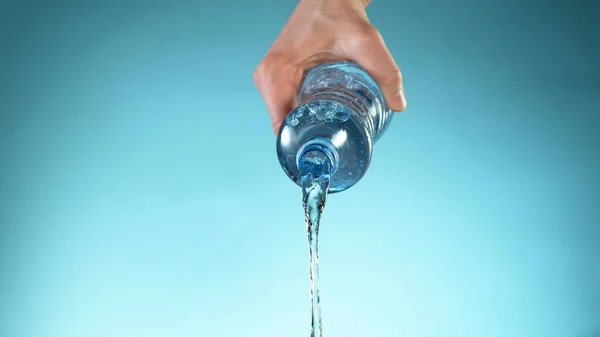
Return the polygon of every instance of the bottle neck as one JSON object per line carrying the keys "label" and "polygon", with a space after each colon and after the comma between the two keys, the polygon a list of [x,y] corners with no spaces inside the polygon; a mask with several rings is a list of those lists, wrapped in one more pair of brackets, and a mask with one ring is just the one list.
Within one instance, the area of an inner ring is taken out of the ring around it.
{"label": "bottle neck", "polygon": [[310,175],[314,177],[319,177],[324,174],[333,175],[339,166],[339,156],[336,148],[328,139],[322,138],[316,138],[307,142],[298,150],[296,158],[297,166],[302,175]]}

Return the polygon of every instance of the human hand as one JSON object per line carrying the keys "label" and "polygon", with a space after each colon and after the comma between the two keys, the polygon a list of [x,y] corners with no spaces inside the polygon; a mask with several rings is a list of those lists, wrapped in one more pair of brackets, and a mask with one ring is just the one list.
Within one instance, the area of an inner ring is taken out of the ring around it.
{"label": "human hand", "polygon": [[297,105],[296,95],[302,81],[305,70],[317,64],[332,61],[354,61],[361,65],[373,78],[382,90],[387,106],[394,111],[402,111],[406,106],[401,73],[377,29],[370,24],[365,9],[370,0],[301,0],[295,9],[272,45],[253,73],[253,79],[264,100],[268,110],[273,130],[277,134],[279,128],[288,113]]}

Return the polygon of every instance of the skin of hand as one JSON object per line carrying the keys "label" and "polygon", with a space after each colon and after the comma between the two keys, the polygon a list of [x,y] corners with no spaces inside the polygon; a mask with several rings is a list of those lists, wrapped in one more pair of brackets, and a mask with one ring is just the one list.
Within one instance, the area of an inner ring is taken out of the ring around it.
{"label": "skin of hand", "polygon": [[353,61],[361,65],[374,79],[382,90],[387,106],[394,111],[403,111],[406,105],[401,73],[377,29],[369,23],[365,10],[370,0],[301,0],[298,4],[274,42],[256,68],[253,74],[253,79],[267,107],[274,133],[277,134],[280,126],[288,113],[298,105],[296,96],[304,75],[304,71],[320,63],[332,61]]}

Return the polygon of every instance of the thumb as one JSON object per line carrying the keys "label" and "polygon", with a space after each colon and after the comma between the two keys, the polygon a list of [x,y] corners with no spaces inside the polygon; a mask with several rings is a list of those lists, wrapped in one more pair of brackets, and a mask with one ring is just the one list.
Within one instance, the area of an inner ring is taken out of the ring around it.
{"label": "thumb", "polygon": [[362,66],[374,79],[382,91],[387,107],[394,111],[401,111],[405,109],[406,105],[406,99],[404,93],[402,75],[392,56],[387,48],[381,35],[374,27],[370,26],[372,28],[366,31],[357,44],[353,43],[349,56]]}

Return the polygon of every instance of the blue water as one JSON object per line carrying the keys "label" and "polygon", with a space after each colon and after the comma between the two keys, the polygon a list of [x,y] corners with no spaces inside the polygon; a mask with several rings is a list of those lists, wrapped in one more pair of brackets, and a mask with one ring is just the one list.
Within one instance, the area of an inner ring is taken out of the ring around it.
{"label": "blue water", "polygon": [[311,337],[322,337],[322,325],[319,290],[319,267],[318,240],[320,221],[328,191],[337,192],[345,190],[358,182],[367,171],[372,155],[372,147],[375,140],[380,137],[391,120],[391,112],[386,108],[380,91],[370,77],[357,64],[348,62],[339,62],[316,66],[306,75],[299,97],[301,104],[288,115],[280,130],[277,142],[280,163],[290,178],[302,187],[305,218],[309,244],[309,267],[311,314]]}
{"label": "blue water", "polygon": [[321,217],[325,204],[330,181],[330,177],[328,173],[324,172],[314,175],[314,170],[302,176],[303,203],[305,215],[306,228],[308,233],[309,249],[309,267],[311,314],[311,337],[322,337],[322,324],[320,304],[319,285],[319,269],[318,238],[320,222]]}

